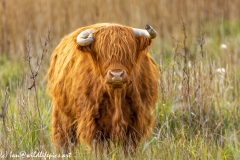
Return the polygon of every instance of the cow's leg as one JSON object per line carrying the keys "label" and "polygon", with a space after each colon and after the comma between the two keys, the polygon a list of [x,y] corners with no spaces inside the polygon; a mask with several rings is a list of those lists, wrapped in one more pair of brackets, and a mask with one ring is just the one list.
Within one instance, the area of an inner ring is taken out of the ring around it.
{"label": "cow's leg", "polygon": [[64,113],[56,107],[53,108],[52,127],[52,139],[57,150],[57,152],[61,152],[68,153],[72,151],[75,147],[77,145],[76,128],[74,124],[73,125],[73,121],[72,117],[69,116]]}

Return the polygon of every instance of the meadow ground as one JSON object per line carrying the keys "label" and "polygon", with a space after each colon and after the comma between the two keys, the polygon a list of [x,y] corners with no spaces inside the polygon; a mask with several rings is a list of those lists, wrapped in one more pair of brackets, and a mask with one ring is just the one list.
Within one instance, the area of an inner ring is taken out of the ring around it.
{"label": "meadow ground", "polygon": [[[125,0],[117,1],[96,1],[92,0],[79,2],[74,1],[40,0],[33,1],[29,0],[0,0],[0,124],[0,159],[16,158],[20,156],[23,160],[28,156],[32,159],[43,159],[46,152],[50,156],[55,156],[55,151],[50,139],[51,135],[51,115],[52,105],[46,87],[47,82],[44,78],[48,69],[51,54],[62,37],[80,27],[100,22],[115,22],[134,27],[143,28],[147,22],[157,30],[159,36],[154,40],[150,51],[153,57],[158,64],[161,72],[159,91],[159,100],[153,113],[156,118],[156,127],[149,140],[141,145],[137,150],[135,154],[124,158],[122,151],[118,149],[97,156],[84,146],[80,146],[75,155],[69,154],[61,156],[69,156],[73,159],[193,159],[240,159],[240,30],[240,1],[236,0],[231,1],[221,0],[209,1],[205,0],[194,2],[190,0],[168,1],[163,0],[129,1]],[[42,155],[42,158],[37,158],[37,154]]]}

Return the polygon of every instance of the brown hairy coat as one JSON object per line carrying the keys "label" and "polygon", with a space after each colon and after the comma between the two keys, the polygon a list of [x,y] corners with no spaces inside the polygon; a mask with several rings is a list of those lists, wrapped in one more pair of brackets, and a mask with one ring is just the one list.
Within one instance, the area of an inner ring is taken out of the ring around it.
{"label": "brown hairy coat", "polygon": [[[151,42],[150,38],[142,36],[136,37],[130,27],[114,24],[106,26],[105,24],[96,24],[88,27],[81,28],[63,38],[61,42],[54,51],[48,74],[49,81],[48,84],[50,95],[53,101],[52,140],[57,148],[61,148],[68,149],[77,145],[80,141],[95,149],[109,149],[111,142],[120,144],[125,150],[134,150],[142,140],[146,139],[153,128],[154,124],[154,118],[152,114],[153,109],[157,101],[158,93],[158,68],[148,52]],[[120,68],[126,70],[131,82],[125,85],[121,88],[113,88],[105,83],[105,77],[108,70]],[[77,44],[76,39],[79,33],[90,28],[94,28],[94,42],[88,46],[82,47]]]}

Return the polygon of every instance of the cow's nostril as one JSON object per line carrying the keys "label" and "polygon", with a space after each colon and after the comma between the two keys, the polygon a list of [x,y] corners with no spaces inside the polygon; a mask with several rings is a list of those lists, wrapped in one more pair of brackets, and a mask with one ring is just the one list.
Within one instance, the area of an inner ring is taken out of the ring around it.
{"label": "cow's nostril", "polygon": [[110,77],[108,78],[113,78],[114,76],[111,71],[108,71],[107,77],[108,76]]}

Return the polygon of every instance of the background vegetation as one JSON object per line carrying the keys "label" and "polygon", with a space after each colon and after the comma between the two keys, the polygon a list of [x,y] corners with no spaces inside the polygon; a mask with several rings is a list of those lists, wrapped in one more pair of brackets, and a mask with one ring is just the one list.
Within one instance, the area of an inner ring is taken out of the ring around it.
{"label": "background vegetation", "polygon": [[[62,37],[80,27],[100,22],[114,22],[138,28],[143,28],[147,22],[157,30],[158,36],[154,41],[150,52],[158,64],[161,72],[159,92],[159,101],[154,112],[156,119],[156,128],[150,139],[139,147],[136,154],[127,158],[130,159],[240,159],[240,65],[240,0],[229,1],[225,0],[203,0],[199,1],[187,0],[146,0],[142,1],[134,0],[105,0],[101,1],[95,0],[82,1],[64,0],[0,0],[0,141],[0,158],[7,158],[4,153],[13,153],[17,156],[22,154],[22,152],[31,153],[40,151],[55,154],[54,148],[50,140],[51,126],[51,113],[52,105],[46,89],[47,81],[44,77],[49,66],[50,56]],[[115,150],[108,154],[103,154],[97,158],[88,148],[81,146],[75,156],[71,155],[72,158],[81,159],[124,159],[121,150]]]}

